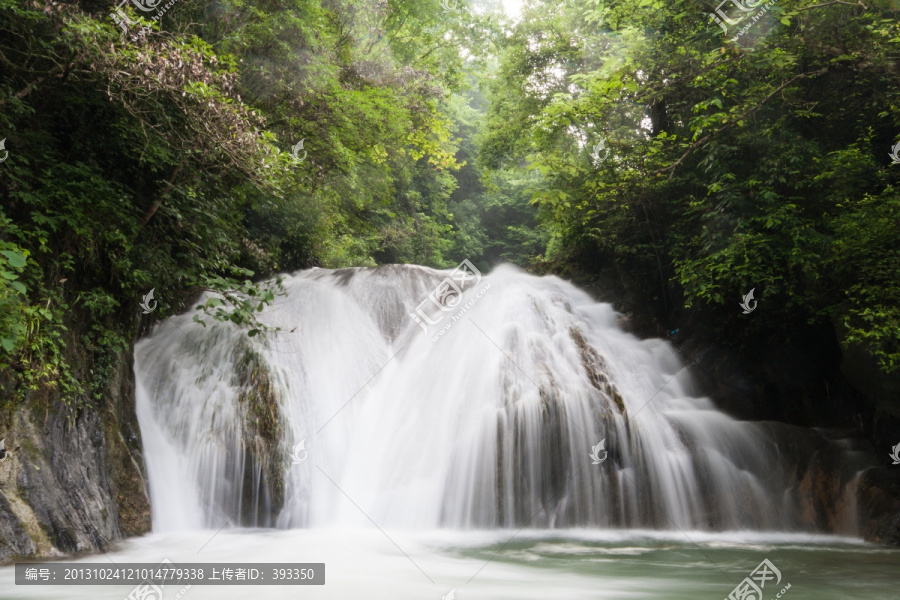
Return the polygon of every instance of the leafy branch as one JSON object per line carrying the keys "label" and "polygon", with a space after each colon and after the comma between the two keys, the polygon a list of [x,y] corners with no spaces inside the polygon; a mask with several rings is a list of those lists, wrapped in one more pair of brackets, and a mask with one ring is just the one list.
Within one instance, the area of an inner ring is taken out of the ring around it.
{"label": "leafy branch", "polygon": [[[276,295],[284,295],[282,281],[280,277],[274,282],[254,283],[248,279],[240,280],[230,277],[203,275],[197,283],[214,294],[203,303],[197,306],[197,310],[219,322],[230,322],[239,327],[249,327],[248,336],[266,335],[269,331],[277,331],[281,328],[274,328],[261,322],[258,317],[265,307],[273,302]],[[254,273],[246,269],[231,268],[235,275],[249,277]],[[198,313],[192,319],[205,327],[206,323]]]}

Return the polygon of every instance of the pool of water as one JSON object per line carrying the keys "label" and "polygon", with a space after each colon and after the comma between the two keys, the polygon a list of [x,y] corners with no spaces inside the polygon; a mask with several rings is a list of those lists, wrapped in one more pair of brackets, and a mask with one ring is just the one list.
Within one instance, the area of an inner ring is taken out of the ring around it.
{"label": "pool of water", "polygon": [[[452,600],[555,600],[610,599],[723,600],[766,559],[781,573],[781,579],[766,582],[761,599],[749,596],[741,600],[798,600],[896,600],[900,595],[900,549],[881,548],[849,537],[761,532],[731,532],[727,533],[614,530],[437,531],[425,532],[366,529],[244,530],[227,529],[169,534],[154,534],[121,542],[114,551],[78,560],[85,563],[154,562],[318,562],[326,564],[325,586],[166,586],[164,600],[192,600],[215,599],[441,600],[452,592]],[[15,586],[12,566],[0,569],[0,598],[5,600],[34,599],[126,599],[134,586]]]}

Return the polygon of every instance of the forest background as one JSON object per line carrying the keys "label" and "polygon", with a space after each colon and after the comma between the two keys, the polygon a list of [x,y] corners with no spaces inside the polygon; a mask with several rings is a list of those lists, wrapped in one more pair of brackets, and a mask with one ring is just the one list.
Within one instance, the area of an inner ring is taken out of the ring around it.
{"label": "forest background", "polygon": [[[645,314],[645,333],[680,339],[690,327],[703,332],[703,342],[762,370],[767,349],[806,347],[825,370],[836,352],[856,361],[851,380],[886,412],[900,416],[900,281],[900,106],[900,5],[895,1],[779,0],[758,5],[670,0],[527,0],[515,21],[495,1],[419,0],[178,0],[153,22],[162,4],[71,2],[0,0],[0,177],[0,365],[4,419],[26,398],[59,398],[76,413],[100,399],[117,362],[153,321],[186,310],[202,288],[224,292],[226,301],[205,304],[197,314],[246,325],[250,334],[265,333],[252,316],[279,291],[265,280],[296,269],[409,263],[445,268],[467,258],[484,270],[503,262],[606,286],[623,308]],[[138,305],[152,287],[160,306],[147,318]],[[737,304],[752,288],[760,309],[746,316]],[[721,26],[713,19],[718,8],[739,24]],[[110,14],[118,9],[128,18],[124,32]]]}

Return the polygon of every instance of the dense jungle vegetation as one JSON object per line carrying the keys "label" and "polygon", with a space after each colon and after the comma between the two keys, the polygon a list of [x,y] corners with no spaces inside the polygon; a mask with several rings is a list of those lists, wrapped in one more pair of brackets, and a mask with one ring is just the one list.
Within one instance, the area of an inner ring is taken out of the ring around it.
{"label": "dense jungle vegetation", "polygon": [[[447,268],[466,258],[485,268],[505,261],[540,270],[611,269],[651,289],[667,310],[702,306],[720,321],[719,333],[728,344],[791,338],[804,324],[833,323],[842,345],[863,347],[887,374],[900,370],[900,164],[889,155],[900,140],[900,6],[896,0],[776,0],[755,5],[753,27],[731,26],[727,35],[711,18],[713,2],[678,0],[526,0],[518,20],[505,16],[498,1],[378,0],[177,0],[156,23],[128,2],[121,9],[138,24],[124,33],[109,15],[116,7],[107,1],[0,0],[0,140],[0,246],[0,367],[4,386],[21,393],[50,386],[76,404],[102,382],[112,362],[135,341],[141,318],[138,302],[153,287],[160,306],[151,319],[173,314],[199,288],[237,291],[233,305],[205,307],[210,316],[253,325],[253,312],[274,290],[257,282],[296,268],[413,263]],[[764,309],[745,319],[737,304],[752,287]]]}

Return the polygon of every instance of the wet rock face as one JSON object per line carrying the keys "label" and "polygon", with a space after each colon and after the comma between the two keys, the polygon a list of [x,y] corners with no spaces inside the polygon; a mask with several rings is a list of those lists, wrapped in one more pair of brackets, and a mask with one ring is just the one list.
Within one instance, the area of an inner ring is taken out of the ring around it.
{"label": "wet rock face", "polygon": [[[13,511],[13,507],[3,494],[0,494],[0,563],[9,561],[17,556],[30,556],[36,554],[38,548]],[[12,464],[7,462],[0,466],[0,481],[6,481],[12,471]]]}
{"label": "wet rock face", "polygon": [[29,448],[20,458],[20,468],[17,478],[18,495],[32,508],[39,523],[48,527],[54,545],[63,552],[76,553],[104,545],[103,539],[115,539],[121,535],[109,508],[112,503],[104,441],[97,412],[85,412],[73,423],[67,421],[62,410],[51,417],[44,427],[30,422],[24,412],[18,415],[22,431],[27,433],[23,441]]}
{"label": "wet rock face", "polygon": [[130,357],[123,357],[112,378],[106,396],[94,406],[74,412],[57,397],[44,404],[28,401],[19,404],[0,433],[6,440],[7,457],[0,465],[0,562],[10,562],[23,557],[42,557],[103,551],[119,538],[148,532],[150,527],[149,504],[144,489],[143,461],[139,453],[139,440],[133,409],[133,378],[130,374]]}
{"label": "wet rock face", "polygon": [[872,542],[895,546],[900,546],[900,466],[870,469],[861,479],[859,495],[860,521],[860,531],[865,539]]}
{"label": "wet rock face", "polygon": [[277,515],[284,503],[284,483],[283,458],[287,453],[284,444],[284,424],[277,400],[271,373],[259,355],[245,344],[241,344],[238,349],[239,356],[235,364],[235,383],[240,390],[237,403],[241,408],[241,442],[244,468],[241,486],[241,525],[253,527],[272,527],[273,515]]}
{"label": "wet rock face", "polygon": [[66,422],[65,407],[56,406],[57,411],[41,422],[26,408],[21,408],[15,413],[13,427],[6,433],[10,457],[4,462],[0,490],[4,496],[0,507],[0,522],[6,523],[13,534],[12,543],[0,550],[3,560],[15,559],[15,555],[49,556],[57,550],[66,553],[78,553],[105,547],[112,540],[121,536],[116,520],[116,510],[110,510],[112,501],[104,441],[97,412],[84,411],[77,420]]}
{"label": "wet rock face", "polygon": [[585,340],[582,333],[576,328],[570,328],[570,335],[578,348],[582,363],[592,385],[617,407],[620,413],[624,415],[626,412],[623,399],[607,375],[607,366],[602,358]]}

